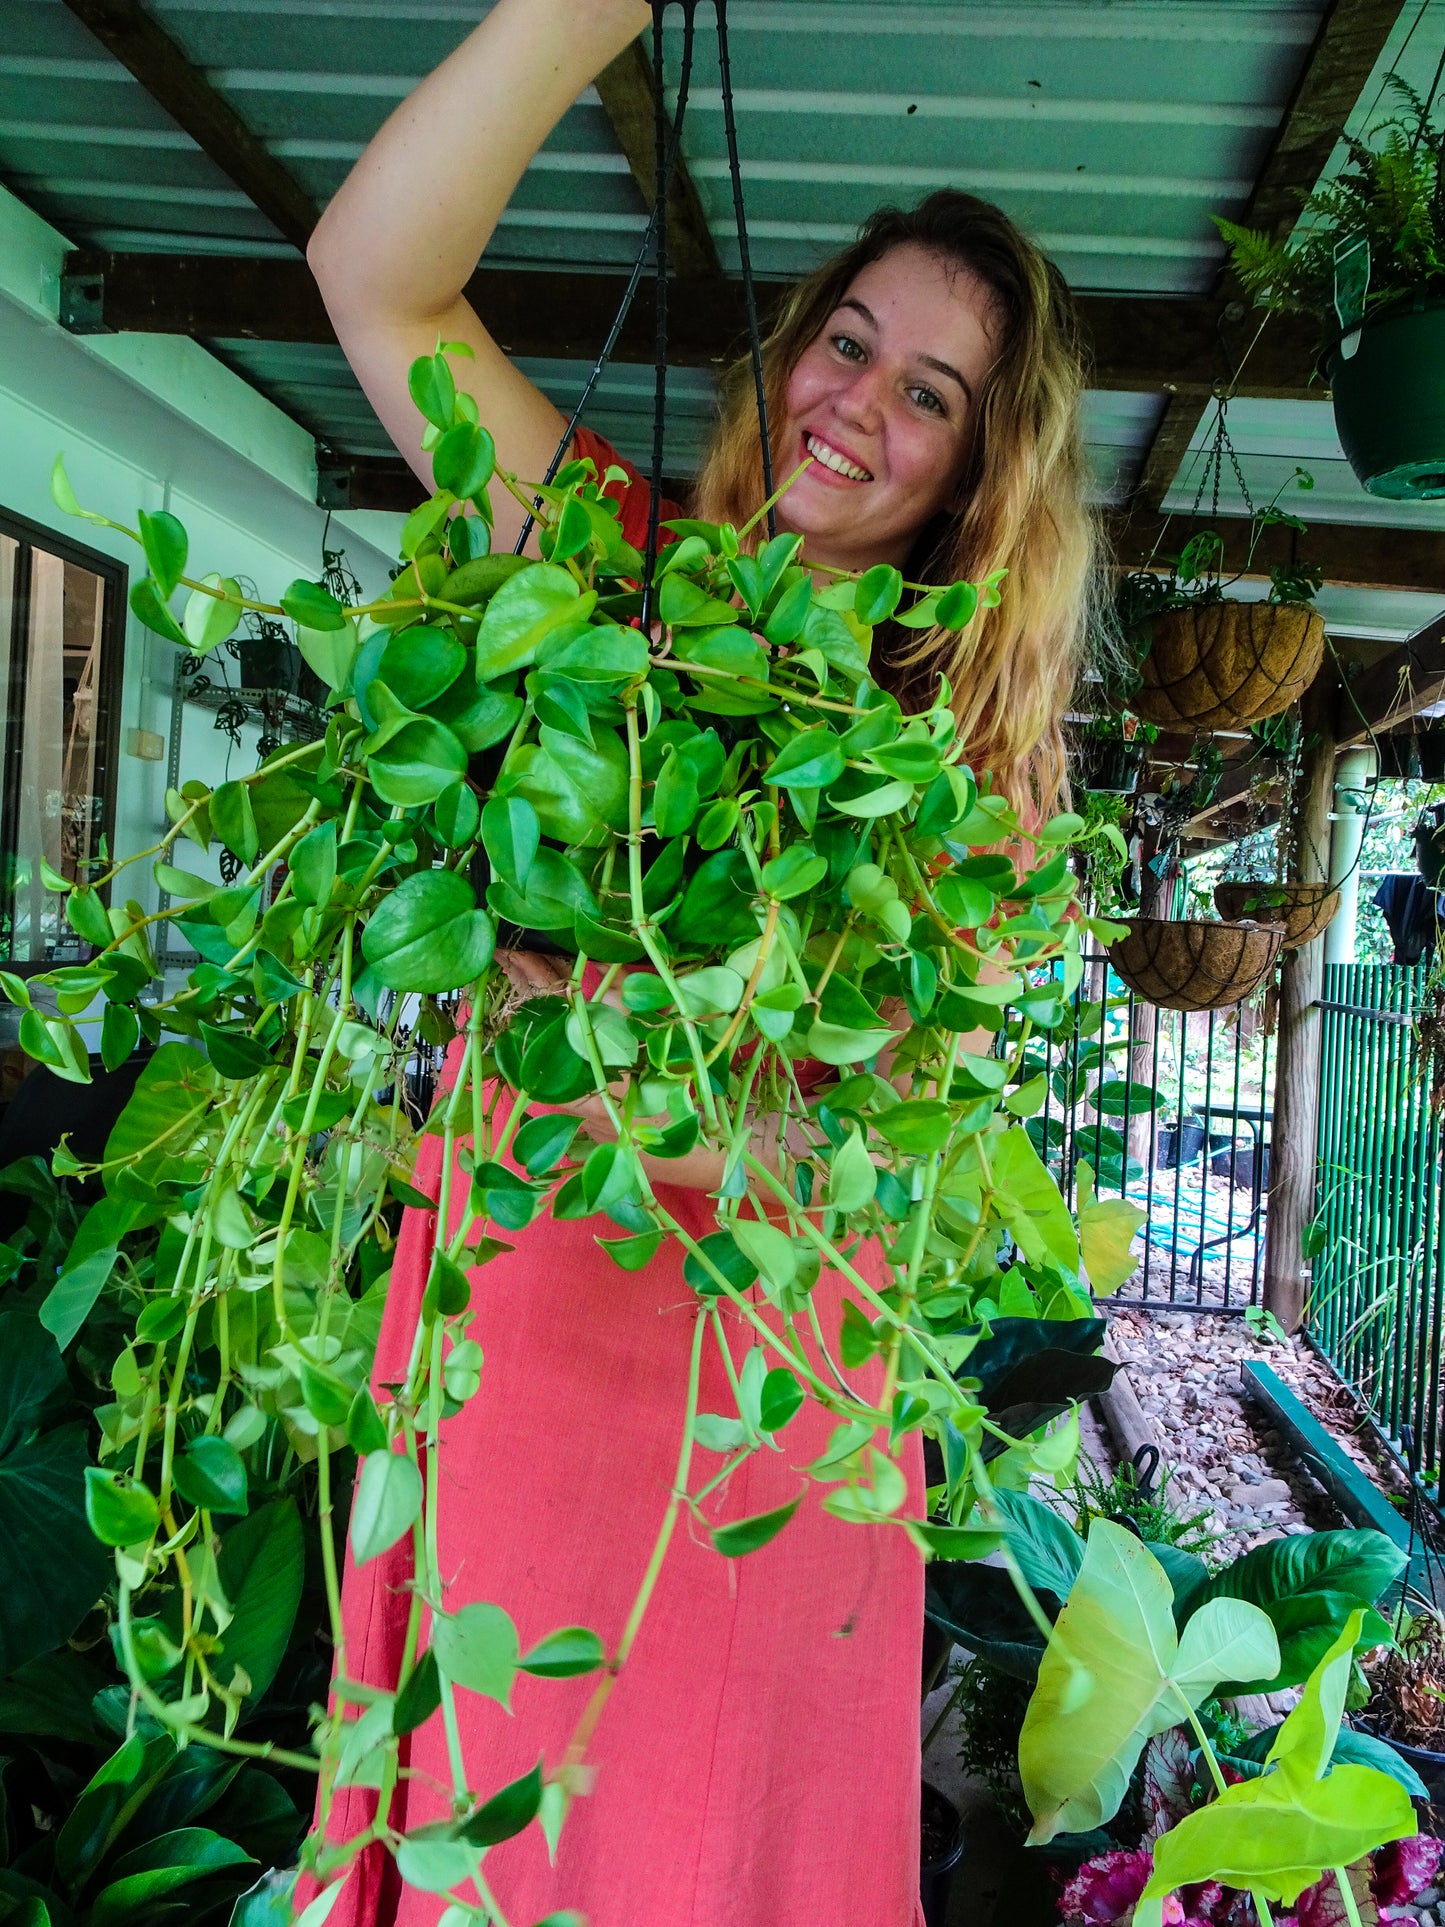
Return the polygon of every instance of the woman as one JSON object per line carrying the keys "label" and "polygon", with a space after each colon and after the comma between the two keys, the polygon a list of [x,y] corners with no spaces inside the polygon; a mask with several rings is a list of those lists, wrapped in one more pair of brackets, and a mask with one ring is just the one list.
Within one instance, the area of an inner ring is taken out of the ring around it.
{"label": "woman", "polygon": [[[727,1561],[680,1529],[629,1663],[588,1751],[592,1790],[573,1802],[552,1868],[535,1829],[489,1852],[485,1871],[511,1927],[575,1906],[593,1927],[908,1927],[917,1915],[920,1562],[903,1534],[833,1521],[800,1471],[827,1443],[828,1415],[810,1408],[730,1481],[709,1520],[745,1517],[805,1496],[789,1527],[748,1559]],[[808,559],[855,570],[886,560],[939,580],[1008,568],[1005,601],[964,633],[885,642],[876,673],[906,701],[926,702],[946,672],[970,755],[1031,810],[1048,809],[1064,784],[1061,714],[1075,681],[1093,545],[1077,416],[1082,380],[1066,294],[1055,271],[998,211],[963,195],[939,194],[911,214],[883,210],[851,248],[795,290],[765,348],[775,471],[809,464],[778,505],[778,527],[804,535]],[[616,1271],[597,1251],[591,1222],[539,1222],[475,1277],[475,1335],[487,1354],[482,1391],[445,1431],[442,1549],[448,1609],[486,1598],[514,1615],[524,1649],[557,1625],[587,1623],[615,1647],[672,1484],[696,1300],[666,1251],[640,1273]],[[566,424],[501,351],[460,293],[532,154],[587,84],[650,20],[640,0],[499,0],[482,25],[392,116],[326,212],[309,256],[350,362],[395,442],[430,481],[406,370],[442,337],[474,350],[464,376],[507,469],[540,478]],[[592,1682],[520,1679],[512,1722],[489,1702],[462,1695],[463,1742],[475,1794],[561,1757]],[[347,1576],[348,1675],[381,1686],[394,1683],[407,1607],[405,1548]],[[692,508],[742,524],[761,502],[763,469],[747,369],[726,383],[722,417]],[[377,1386],[400,1379],[434,1233],[430,1217],[408,1211],[377,1359]],[[330,1924],[435,1922],[444,1903],[400,1885],[389,1858],[369,1848],[348,1881]],[[398,1832],[446,1816],[447,1760],[436,1719],[410,1737],[391,1823]],[[722,1161],[706,1149],[650,1169],[670,1208],[696,1236],[708,1229]],[[340,1797],[332,1837],[352,1836],[371,1821],[375,1796],[354,1790]],[[557,969],[549,959],[514,953],[507,966],[521,989],[546,989]],[[735,1409],[715,1346],[704,1364],[702,1410]],[[647,489],[635,479],[623,503],[624,527],[640,547]],[[830,1336],[842,1312],[836,1279],[825,1273],[814,1296]],[[519,533],[516,504],[497,498],[498,545]],[[436,1177],[437,1141],[429,1138],[419,1182]],[[577,449],[606,462],[608,446],[582,433]],[[735,1363],[747,1348],[735,1321],[726,1321]],[[909,1510],[923,1503],[916,1451]]]}

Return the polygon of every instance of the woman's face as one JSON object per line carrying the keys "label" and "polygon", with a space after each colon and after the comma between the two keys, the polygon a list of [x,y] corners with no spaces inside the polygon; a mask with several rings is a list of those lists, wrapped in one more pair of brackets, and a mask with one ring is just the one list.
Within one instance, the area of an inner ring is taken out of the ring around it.
{"label": "woman's face", "polygon": [[779,527],[805,536],[807,558],[844,568],[865,568],[881,561],[903,564],[915,538],[932,516],[956,502],[984,379],[998,352],[997,298],[976,274],[911,243],[896,247],[861,271],[792,372],[786,391],[786,419],[776,442],[779,482],[808,457],[814,458],[777,504]]}

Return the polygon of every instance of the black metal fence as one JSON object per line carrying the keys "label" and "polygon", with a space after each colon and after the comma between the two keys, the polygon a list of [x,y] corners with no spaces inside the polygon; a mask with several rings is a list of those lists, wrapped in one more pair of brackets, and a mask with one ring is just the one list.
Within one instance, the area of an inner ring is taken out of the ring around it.
{"label": "black metal fence", "polygon": [[1259,1300],[1268,1184],[1274,1065],[1267,1028],[1257,1004],[1231,1011],[1189,1014],[1155,1009],[1126,990],[1102,954],[1091,954],[1075,999],[1075,1022],[1030,1045],[1036,1069],[1047,1073],[1046,1102],[1027,1128],[1072,1202],[1080,1164],[1090,1164],[1099,1194],[1127,1197],[1147,1214],[1138,1236],[1139,1269],[1110,1302],[1151,1304],[1204,1311],[1239,1312]]}

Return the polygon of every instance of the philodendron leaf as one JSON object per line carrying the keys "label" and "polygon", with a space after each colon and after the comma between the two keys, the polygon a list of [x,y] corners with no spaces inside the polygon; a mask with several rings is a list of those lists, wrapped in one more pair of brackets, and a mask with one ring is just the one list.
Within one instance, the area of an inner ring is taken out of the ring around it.
{"label": "philodendron leaf", "polygon": [[1120,1526],[1096,1519],[1089,1535],[1082,1564],[1046,1650],[1021,1733],[1019,1759],[1024,1791],[1036,1822],[1029,1841],[1042,1845],[1061,1832],[1086,1832],[1105,1823],[1117,1812],[1146,1741],[1175,1724],[1245,1663],[1255,1677],[1268,1678],[1279,1664],[1275,1636],[1265,1614],[1241,1601],[1215,1600],[1192,1617],[1182,1641],[1175,1636],[1169,1580],[1148,1549]]}
{"label": "philodendron leaf", "polygon": [[392,989],[437,995],[475,981],[491,962],[496,934],[489,915],[477,907],[470,883],[455,872],[428,869],[408,877],[380,903],[366,926],[362,941],[363,955],[383,984]]}
{"label": "philodendron leaf", "polygon": [[996,1205],[1009,1231],[1030,1263],[1052,1263],[1076,1272],[1081,1258],[1073,1220],[1054,1180],[1021,1125],[1009,1127],[992,1152],[992,1169]]}
{"label": "philodendron leaf", "polygon": [[1122,1198],[1100,1199],[1095,1196],[1093,1169],[1086,1161],[1078,1167],[1078,1236],[1084,1270],[1095,1293],[1106,1296],[1120,1288],[1138,1267],[1141,1256],[1133,1251],[1133,1242],[1147,1215],[1142,1209]]}
{"label": "philodendron leaf", "polygon": [[1418,1828],[1408,1792],[1396,1780],[1372,1767],[1349,1764],[1330,1766],[1363,1613],[1358,1609],[1308,1680],[1299,1705],[1278,1730],[1263,1776],[1227,1787],[1212,1803],[1182,1820],[1154,1846],[1154,1871],[1144,1895],[1156,1899],[1186,1884],[1214,1880],[1290,1904],[1327,1869],[1345,1867],[1389,1841],[1413,1835]]}

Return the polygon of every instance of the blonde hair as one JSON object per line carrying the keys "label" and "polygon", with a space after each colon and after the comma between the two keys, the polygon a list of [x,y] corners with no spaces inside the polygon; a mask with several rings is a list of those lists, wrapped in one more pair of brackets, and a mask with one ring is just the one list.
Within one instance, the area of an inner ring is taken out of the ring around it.
{"label": "blonde hair", "polygon": [[[992,569],[1008,570],[999,607],[980,611],[965,632],[924,632],[897,660],[925,704],[933,698],[935,674],[945,673],[969,761],[1030,814],[1046,814],[1068,795],[1062,719],[1079,677],[1097,578],[1098,524],[1086,501],[1087,471],[1079,419],[1085,376],[1075,306],[1059,271],[1001,210],[971,195],[943,189],[909,212],[885,206],[864,222],[857,241],[801,281],[787,297],[764,345],[764,375],[770,422],[786,419],[786,389],[793,369],[861,270],[899,246],[914,244],[977,275],[992,294],[1000,315],[1000,351],[978,397],[976,425],[955,511],[919,533],[909,571],[931,580],[980,579]],[[711,520],[745,522],[762,499],[762,462],[751,367],[743,360],[723,376],[721,419],[695,490],[695,512]]]}

